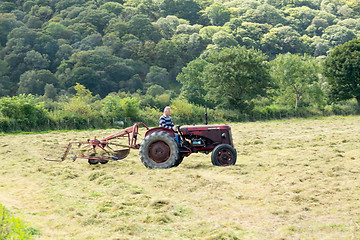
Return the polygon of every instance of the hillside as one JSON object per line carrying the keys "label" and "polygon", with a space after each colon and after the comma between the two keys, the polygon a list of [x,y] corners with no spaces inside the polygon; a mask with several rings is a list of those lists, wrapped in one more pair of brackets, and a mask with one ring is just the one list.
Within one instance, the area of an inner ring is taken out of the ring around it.
{"label": "hillside", "polygon": [[43,161],[43,157],[56,152],[59,146],[71,140],[80,140],[114,133],[115,129],[77,132],[55,132],[43,134],[17,135],[0,135],[0,201],[11,211],[42,233],[39,239],[244,239],[358,239],[360,235],[360,208],[358,203],[360,194],[359,175],[360,164],[359,160],[360,136],[359,117],[313,119],[311,120],[290,120],[231,124],[238,161],[234,167],[212,167],[209,155],[193,154],[177,168],[162,170],[147,170],[141,163],[136,150],[132,151],[129,157],[123,161],[91,166],[85,161],[55,163]]}
{"label": "hillside", "polygon": [[234,46],[243,46],[260,50],[271,60],[278,54],[293,53],[308,54],[314,57],[324,57],[333,47],[360,36],[360,27],[359,2],[354,0],[236,0],[232,1],[182,0],[101,0],[97,1],[81,0],[72,1],[66,0],[57,1],[43,0],[27,1],[1,1],[0,9],[0,96],[28,93],[40,95],[44,95],[46,84],[48,93],[62,95],[77,82],[84,85],[94,93],[103,97],[112,92],[124,91],[133,93],[137,91],[144,94],[151,85],[158,85],[168,90],[173,90],[172,96],[180,93],[180,86],[175,78],[189,62],[199,57],[206,57],[210,52]]}

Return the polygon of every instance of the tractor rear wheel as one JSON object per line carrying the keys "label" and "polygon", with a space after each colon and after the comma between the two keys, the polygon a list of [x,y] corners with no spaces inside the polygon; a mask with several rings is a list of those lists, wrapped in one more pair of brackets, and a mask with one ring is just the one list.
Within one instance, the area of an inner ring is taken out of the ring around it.
{"label": "tractor rear wheel", "polygon": [[237,157],[237,154],[235,149],[229,145],[227,144],[222,144],[217,146],[216,146],[213,151],[211,156],[212,164],[216,166],[224,166],[235,165]]}
{"label": "tractor rear wheel", "polygon": [[175,167],[176,167],[181,164],[184,158],[184,156],[183,155],[179,155],[179,156],[174,166]]}
{"label": "tractor rear wheel", "polygon": [[146,137],[142,142],[140,146],[140,151],[139,151],[141,162],[148,168],[170,168],[175,166],[179,158],[179,151],[177,143],[174,138],[169,134],[163,131],[159,131],[151,134]]}

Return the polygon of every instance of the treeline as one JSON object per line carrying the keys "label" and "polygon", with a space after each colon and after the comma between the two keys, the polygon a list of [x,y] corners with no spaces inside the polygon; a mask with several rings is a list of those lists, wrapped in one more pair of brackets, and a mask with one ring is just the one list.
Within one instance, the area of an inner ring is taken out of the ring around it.
{"label": "treeline", "polygon": [[[4,133],[20,131],[70,130],[73,129],[118,128],[122,128],[130,126],[135,122],[143,122],[150,127],[158,125],[158,120],[162,113],[160,108],[169,104],[172,108],[172,117],[174,122],[178,125],[204,123],[205,107],[190,103],[185,98],[175,98],[171,100],[163,94],[158,96],[133,94],[121,92],[110,94],[103,99],[92,95],[91,92],[82,85],[78,84],[74,88],[76,93],[70,97],[65,97],[57,101],[53,101],[45,96],[38,96],[21,94],[17,96],[9,97],[4,97],[0,99],[0,133]],[[327,105],[321,110],[317,108],[301,107],[295,111],[292,107],[258,106],[247,112],[219,108],[206,110],[210,123],[266,120],[284,119],[288,118],[322,116],[339,115],[347,115],[360,114],[360,110],[355,100],[335,104]],[[149,107],[149,104],[157,107]]]}
{"label": "treeline", "polygon": [[176,77],[189,62],[199,57],[203,58],[211,52],[234,46],[260,49],[270,61],[280,54],[288,53],[297,54],[307,54],[314,57],[326,56],[327,52],[335,46],[346,42],[360,35],[360,6],[358,1],[352,0],[250,0],[219,1],[205,0],[101,0],[97,1],[81,0],[62,0],[58,1],[46,0],[22,0],[18,1],[0,1],[0,96],[14,95],[24,93],[43,95],[48,84],[47,90],[62,95],[77,83],[83,84],[92,92],[103,97],[112,92],[123,91],[133,93],[138,91],[144,95],[150,86],[156,84],[180,94],[180,86]]}
{"label": "treeline", "polygon": [[[167,105],[184,104],[178,110],[190,109],[187,114],[178,112],[182,122],[196,122],[198,117],[202,118],[204,104],[210,107],[214,121],[237,120],[251,120],[300,116],[336,114],[356,114],[357,110],[352,102],[334,104],[329,97],[330,91],[327,81],[322,75],[323,61],[334,47],[345,43],[360,36],[360,3],[356,0],[247,0],[222,1],[202,0],[100,0],[96,1],[80,0],[27,0],[0,2],[0,93],[2,109],[28,101],[39,113],[39,122],[17,113],[10,115],[1,110],[3,129],[49,128],[55,129],[111,126],[116,121],[128,119],[137,120],[157,121],[162,108]],[[121,110],[127,106],[136,106],[129,112],[119,110],[116,116],[105,107],[111,101],[119,103]],[[91,94],[91,101],[79,100],[78,93],[80,85]]]}

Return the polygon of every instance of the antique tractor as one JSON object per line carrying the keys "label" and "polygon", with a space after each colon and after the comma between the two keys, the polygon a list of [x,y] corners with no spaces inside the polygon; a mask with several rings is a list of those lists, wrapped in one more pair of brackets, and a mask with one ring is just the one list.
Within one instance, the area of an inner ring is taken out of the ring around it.
{"label": "antique tractor", "polygon": [[[95,138],[80,142],[70,142],[60,160],[45,159],[49,161],[64,161],[73,146],[77,147],[77,153],[71,158],[75,161],[78,158],[88,159],[89,164],[102,164],[123,159],[127,157],[131,148],[139,149],[140,157],[143,164],[148,168],[169,168],[177,166],[183,161],[183,158],[188,156],[193,153],[201,152],[207,154],[212,152],[211,159],[213,165],[222,166],[234,165],[236,161],[237,155],[233,144],[230,125],[207,125],[179,126],[177,135],[174,131],[169,129],[160,127],[149,129],[144,123],[138,122],[132,126],[108,137],[99,140]],[[141,144],[136,144],[138,133],[138,129],[141,125],[148,129]],[[117,141],[123,138],[128,138],[128,144],[122,144]],[[113,150],[120,147],[123,149]]]}

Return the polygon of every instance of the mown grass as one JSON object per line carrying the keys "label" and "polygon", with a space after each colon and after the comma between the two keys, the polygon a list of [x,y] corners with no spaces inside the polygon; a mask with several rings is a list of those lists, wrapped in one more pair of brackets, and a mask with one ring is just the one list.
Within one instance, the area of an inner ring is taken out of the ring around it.
{"label": "mown grass", "polygon": [[103,130],[76,132],[54,132],[43,134],[0,136],[0,201],[15,213],[20,215],[42,233],[36,239],[360,239],[360,163],[359,159],[360,139],[360,117],[334,118],[259,122],[231,124],[234,142],[239,158],[234,167],[215,167],[211,165],[210,155],[194,154],[184,160],[180,167],[163,170],[147,170],[139,160],[138,151],[132,150],[128,158],[118,162],[92,166],[84,160],[68,161],[61,163],[43,161],[43,156],[59,154],[68,141],[106,136],[117,130]]}
{"label": "mown grass", "polygon": [[0,239],[4,240],[8,239],[25,240],[32,240],[34,235],[40,235],[40,232],[36,229],[32,227],[27,226],[21,219],[12,215],[4,206],[0,204]]}

